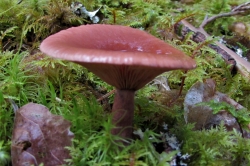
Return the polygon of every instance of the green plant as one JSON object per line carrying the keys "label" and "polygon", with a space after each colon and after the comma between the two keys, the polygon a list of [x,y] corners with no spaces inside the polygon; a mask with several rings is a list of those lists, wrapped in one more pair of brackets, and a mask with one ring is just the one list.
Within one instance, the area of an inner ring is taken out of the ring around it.
{"label": "green plant", "polygon": [[17,28],[19,27],[15,26],[12,26],[14,27],[11,27],[7,29],[4,31],[0,31],[1,36],[0,37],[0,51],[3,51],[4,47],[3,49],[3,42],[4,38],[8,36],[8,37],[12,37],[13,39],[14,35],[10,33],[12,33],[12,31],[13,31]]}
{"label": "green plant", "polygon": [[7,102],[9,100],[5,100],[3,95],[1,91],[0,92],[0,110],[0,123],[1,121],[0,128],[0,140],[7,140],[9,141],[11,137],[12,132],[11,132],[14,119],[13,117],[14,113],[14,112],[11,108],[11,104]]}
{"label": "green plant", "polygon": [[19,101],[19,103],[26,102],[30,100],[35,99],[37,86],[36,83],[30,81],[32,77],[34,80],[35,76],[33,75],[26,75],[29,71],[28,69],[24,70],[23,70],[20,62],[24,59],[25,55],[27,55],[25,52],[21,54],[15,54],[11,52],[2,52],[1,55],[0,59],[1,63],[0,72],[0,86],[1,86],[0,90],[2,91],[4,98],[8,99],[13,99]]}
{"label": "green plant", "polygon": [[[13,35],[9,37],[9,44],[11,44],[11,49],[17,49],[18,51],[30,49],[34,49],[38,48],[40,41],[49,35],[71,26],[75,26],[83,24],[84,20],[81,18],[76,16],[70,9],[70,1],[66,1],[44,0],[37,0],[23,1],[19,4],[14,0],[6,1],[8,0],[3,0],[0,4],[0,10],[1,22],[0,30],[4,32],[5,31],[13,27],[17,27],[15,31],[13,31]],[[9,47],[5,49],[10,49]]]}
{"label": "green plant", "polygon": [[215,128],[208,130],[196,131],[192,131],[193,125],[181,126],[176,126],[172,131],[176,134],[178,138],[184,141],[181,149],[183,153],[191,154],[190,163],[189,161],[188,165],[229,165],[244,165],[249,163],[249,152],[250,140],[242,138],[240,133],[235,130],[231,131],[227,131],[222,123],[221,125]]}
{"label": "green plant", "polygon": [[225,102],[219,102],[212,100],[208,102],[204,102],[198,105],[203,105],[208,106],[213,110],[213,114],[216,114],[222,110],[225,110],[229,112],[233,117],[237,119],[237,121],[244,129],[248,129],[248,125],[250,124],[250,112],[246,109],[245,108],[238,110],[233,106]]}
{"label": "green plant", "polygon": [[[179,101],[174,103],[171,107],[167,106],[175,91],[179,90],[182,78],[186,77],[183,94],[196,82],[208,78],[213,78],[217,84],[217,90],[226,94],[249,109],[236,111],[227,105],[215,103],[210,106],[216,109],[229,109],[244,127],[248,124],[250,103],[249,93],[250,89],[249,82],[239,74],[233,75],[228,65],[212,50],[204,45],[212,44],[212,40],[197,44],[192,41],[190,33],[183,41],[174,39],[173,28],[177,22],[185,18],[194,25],[199,26],[204,19],[206,15],[210,17],[222,13],[228,12],[232,8],[247,1],[224,0],[220,1],[195,0],[192,4],[184,4],[183,1],[157,0],[80,0],[90,12],[101,6],[102,23],[125,25],[143,29],[182,50],[191,57],[195,53],[195,59],[197,63],[197,69],[188,72],[178,71],[165,73],[171,92],[159,92],[156,86],[151,84],[137,92],[134,127],[144,131],[144,139],[132,141],[130,145],[121,149],[121,144],[117,146],[119,138],[110,135],[111,124],[108,110],[104,111],[101,104],[96,101],[96,97],[113,89],[90,72],[75,64],[49,58],[37,51],[41,41],[49,35],[70,27],[88,23],[82,18],[75,15],[69,8],[72,0],[24,0],[18,4],[16,0],[0,0],[0,130],[0,165],[10,165],[10,142],[16,106],[20,107],[28,102],[35,102],[48,106],[53,113],[62,115],[73,123],[71,129],[75,134],[74,146],[69,147],[73,158],[68,160],[69,165],[126,165],[168,165],[174,155],[175,151],[168,154],[156,152],[151,142],[159,142],[159,129],[163,122],[168,123],[172,132],[177,136],[182,143],[181,152],[191,154],[188,165],[246,165],[250,163],[249,153],[250,145],[249,140],[242,138],[240,133],[233,131],[228,133],[222,125],[211,130],[193,131],[193,125],[184,123],[182,103],[184,96],[180,96]],[[228,27],[235,20],[249,24],[248,16],[233,17],[227,18],[221,18],[206,26],[206,31],[214,35],[229,34]],[[108,104],[113,104],[111,99]]]}
{"label": "green plant", "polygon": [[237,43],[237,44],[242,51],[242,55],[244,58],[249,50],[249,48],[248,48],[242,44],[238,42]]}
{"label": "green plant", "polygon": [[[161,155],[157,152],[155,150],[152,144],[154,142],[159,142],[159,135],[150,130],[146,130],[143,134],[143,140],[136,140],[132,142],[129,146],[124,147],[121,141],[127,142],[127,140],[123,140],[120,138],[111,134],[110,132],[112,128],[112,124],[109,117],[109,120],[102,125],[103,129],[98,132],[91,133],[91,136],[86,135],[86,140],[84,137],[80,140],[75,140],[75,147],[68,148],[72,154],[72,159],[67,160],[71,166],[74,162],[74,165],[117,165],[151,165],[155,166],[159,163],[164,164],[162,160],[169,161],[168,157],[171,158],[173,157]],[[81,141],[83,139],[86,141]],[[168,164],[166,163],[164,165]]]}
{"label": "green plant", "polygon": [[8,150],[7,152],[7,148],[9,150],[8,148],[9,144],[7,145],[4,144],[4,141],[0,141],[0,166],[4,166],[8,164],[10,161],[10,156]]}
{"label": "green plant", "polygon": [[80,94],[72,94],[72,98],[71,102],[72,104],[71,111],[66,114],[67,119],[71,121],[74,129],[75,129],[74,132],[76,135],[76,139],[82,139],[81,135],[77,135],[77,134],[86,133],[90,135],[92,133],[88,133],[91,132],[100,130],[100,126],[107,120],[107,113],[103,111],[102,107],[101,106],[93,96],[88,99],[84,95]]}

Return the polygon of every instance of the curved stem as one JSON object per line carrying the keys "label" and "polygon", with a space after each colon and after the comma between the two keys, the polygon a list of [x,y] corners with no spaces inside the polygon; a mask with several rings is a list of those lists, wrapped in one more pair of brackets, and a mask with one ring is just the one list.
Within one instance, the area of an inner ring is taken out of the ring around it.
{"label": "curved stem", "polygon": [[134,107],[134,97],[135,91],[131,90],[121,90],[117,89],[115,94],[114,103],[112,109],[113,118],[112,116],[112,122],[115,126],[116,127],[112,129],[112,134],[122,136],[120,137],[127,138],[132,138],[133,128]]}

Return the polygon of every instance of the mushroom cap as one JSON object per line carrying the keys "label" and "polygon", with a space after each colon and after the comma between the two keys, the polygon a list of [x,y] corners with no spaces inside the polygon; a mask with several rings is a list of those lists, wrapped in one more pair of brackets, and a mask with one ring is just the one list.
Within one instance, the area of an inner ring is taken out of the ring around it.
{"label": "mushroom cap", "polygon": [[125,26],[113,25],[96,24],[94,25],[84,25],[67,29],[50,36],[43,41],[40,46],[41,51],[52,57],[75,62],[85,67],[109,84],[114,86],[119,89],[125,89],[138,90],[153,79],[158,75],[164,72],[177,69],[192,69],[196,67],[195,61],[179,50],[173,47],[161,40],[141,30]]}

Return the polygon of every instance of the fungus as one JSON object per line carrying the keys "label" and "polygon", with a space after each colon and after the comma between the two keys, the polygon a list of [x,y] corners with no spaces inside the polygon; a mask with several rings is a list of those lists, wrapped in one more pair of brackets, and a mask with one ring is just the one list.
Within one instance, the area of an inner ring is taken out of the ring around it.
{"label": "fungus", "polygon": [[141,30],[135,29],[129,27],[116,25],[85,25],[71,28],[59,32],[49,37],[42,42],[40,47],[41,51],[52,57],[74,62],[83,66],[98,76],[104,81],[116,88],[114,103],[112,109],[112,123],[116,126],[112,130],[112,134],[120,136],[124,138],[132,138],[133,128],[134,104],[134,97],[135,91],[141,88],[152,80],[161,73],[172,70],[181,69],[187,70],[195,68],[196,64],[194,60],[186,55],[182,52],[159,39]]}

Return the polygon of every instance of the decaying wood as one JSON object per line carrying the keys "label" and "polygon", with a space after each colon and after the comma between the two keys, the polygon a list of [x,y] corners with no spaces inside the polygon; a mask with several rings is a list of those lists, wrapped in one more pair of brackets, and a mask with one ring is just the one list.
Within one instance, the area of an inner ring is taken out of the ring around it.
{"label": "decaying wood", "polygon": [[[214,44],[210,44],[209,47],[213,49],[219,54],[220,54],[227,63],[233,65],[233,67],[236,67],[241,74],[249,79],[250,79],[250,63],[246,61],[246,60],[242,58],[230,49],[225,46],[225,45],[218,42],[214,42]],[[211,36],[209,35],[201,28],[196,28],[185,20],[182,20],[182,21],[175,25],[175,33],[182,36],[184,38],[189,32],[193,32],[192,40],[198,43],[198,42],[202,42],[206,40],[206,39]]]}

